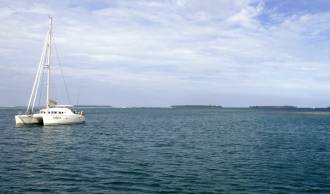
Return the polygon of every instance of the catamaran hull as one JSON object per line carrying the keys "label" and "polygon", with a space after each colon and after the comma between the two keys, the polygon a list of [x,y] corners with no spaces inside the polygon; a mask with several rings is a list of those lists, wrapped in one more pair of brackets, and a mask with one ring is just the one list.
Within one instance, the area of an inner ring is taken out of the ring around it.
{"label": "catamaran hull", "polygon": [[15,121],[17,126],[28,125],[43,124],[43,120],[42,117],[38,117],[31,115],[16,115],[15,117]]}
{"label": "catamaran hull", "polygon": [[16,126],[30,125],[34,125],[38,124],[47,126],[50,125],[54,125],[73,124],[85,123],[85,119],[84,115],[74,114],[76,115],[63,115],[59,116],[47,115],[33,114],[35,115],[17,115],[15,116]]}
{"label": "catamaran hull", "polygon": [[74,115],[63,115],[59,116],[45,115],[43,117],[43,125],[47,126],[50,125],[54,125],[71,124],[75,124],[84,123],[85,121],[85,117],[82,115],[76,114]]}

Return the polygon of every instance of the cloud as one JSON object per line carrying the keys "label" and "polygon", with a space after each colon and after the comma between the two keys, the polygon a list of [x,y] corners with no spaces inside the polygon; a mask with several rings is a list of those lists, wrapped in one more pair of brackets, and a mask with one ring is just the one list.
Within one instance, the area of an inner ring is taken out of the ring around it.
{"label": "cloud", "polygon": [[[280,96],[278,103],[296,103],[291,99],[305,97],[302,105],[310,104],[330,97],[325,92],[330,89],[326,72],[330,70],[328,65],[329,25],[330,14],[324,11],[311,13],[297,12],[290,14],[280,12],[275,5],[269,6],[266,1],[247,0],[231,1],[227,0],[211,1],[184,0],[152,1],[60,1],[34,2],[26,1],[14,2],[10,1],[0,4],[0,19],[2,23],[0,27],[0,69],[8,69],[4,74],[17,74],[23,77],[9,78],[5,75],[2,81],[15,83],[27,76],[32,78],[41,50],[43,39],[47,29],[47,15],[52,14],[55,18],[55,40],[66,74],[74,89],[80,81],[87,82],[85,90],[103,91],[94,87],[107,87],[126,93],[122,88],[133,91],[137,88],[141,88],[145,91],[156,91],[170,99],[192,93],[197,97],[195,103],[214,103],[229,102],[224,99],[220,100],[212,99],[208,102],[200,102],[204,95],[221,95],[256,96],[258,100],[267,101],[267,96]],[[132,97],[122,101],[118,99],[110,99],[114,104],[121,105],[130,104],[143,105],[142,100],[136,100]],[[16,93],[23,88],[31,88],[27,82],[17,89]],[[87,95],[84,103],[95,103]],[[163,105],[176,102],[164,99]],[[148,92],[142,92],[139,96],[143,99]],[[111,92],[100,93],[104,96],[111,95]],[[241,104],[247,105],[253,101],[249,100]],[[0,87],[3,92],[6,85]],[[105,96],[102,103],[107,103]],[[9,102],[14,104],[19,102]]]}

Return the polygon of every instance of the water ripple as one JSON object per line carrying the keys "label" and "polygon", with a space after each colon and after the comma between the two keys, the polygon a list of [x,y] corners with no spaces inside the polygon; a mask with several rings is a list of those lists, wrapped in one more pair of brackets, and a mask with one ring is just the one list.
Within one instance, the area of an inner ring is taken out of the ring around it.
{"label": "water ripple", "polygon": [[13,118],[17,110],[9,109],[0,111],[0,193],[144,193],[330,193],[330,120],[327,116],[289,115],[273,114],[258,111],[215,109],[106,109],[86,109],[88,121],[83,125],[43,127],[38,126],[18,128],[14,127]]}

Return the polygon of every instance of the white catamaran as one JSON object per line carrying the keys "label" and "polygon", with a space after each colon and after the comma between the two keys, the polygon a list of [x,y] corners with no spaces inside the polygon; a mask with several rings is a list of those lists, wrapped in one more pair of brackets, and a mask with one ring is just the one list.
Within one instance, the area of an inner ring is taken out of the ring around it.
{"label": "white catamaran", "polygon": [[[50,99],[50,89],[51,67],[52,44],[53,42],[52,29],[53,21],[52,17],[49,17],[49,29],[47,33],[45,42],[38,68],[33,85],[32,90],[28,104],[27,109],[25,114],[20,114],[15,116],[16,125],[20,126],[21,125],[39,124],[46,125],[72,124],[77,123],[81,123],[85,122],[84,112],[72,110],[73,106],[67,105],[59,105],[54,101]],[[39,87],[42,77],[44,71],[46,71],[47,76],[46,93],[46,107],[36,112],[34,109]]]}

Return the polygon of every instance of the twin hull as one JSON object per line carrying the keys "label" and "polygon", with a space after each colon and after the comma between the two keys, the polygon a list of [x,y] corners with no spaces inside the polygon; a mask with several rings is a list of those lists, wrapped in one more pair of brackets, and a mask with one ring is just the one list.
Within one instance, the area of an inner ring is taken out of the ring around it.
{"label": "twin hull", "polygon": [[84,115],[77,114],[67,115],[56,115],[39,114],[35,114],[31,115],[15,115],[16,125],[25,125],[34,124],[47,125],[51,125],[70,124],[81,123],[85,122],[85,118]]}

